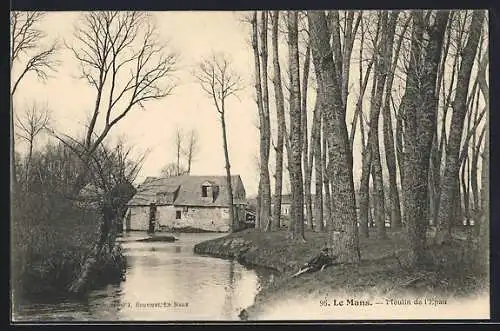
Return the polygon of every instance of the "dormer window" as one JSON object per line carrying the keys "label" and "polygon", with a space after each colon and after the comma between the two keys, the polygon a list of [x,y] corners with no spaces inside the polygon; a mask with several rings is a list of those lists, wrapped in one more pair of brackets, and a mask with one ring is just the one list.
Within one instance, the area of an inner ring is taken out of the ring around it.
{"label": "dormer window", "polygon": [[219,191],[219,188],[217,184],[213,182],[209,181],[206,181],[201,184],[201,196],[210,200],[213,202],[217,199]]}

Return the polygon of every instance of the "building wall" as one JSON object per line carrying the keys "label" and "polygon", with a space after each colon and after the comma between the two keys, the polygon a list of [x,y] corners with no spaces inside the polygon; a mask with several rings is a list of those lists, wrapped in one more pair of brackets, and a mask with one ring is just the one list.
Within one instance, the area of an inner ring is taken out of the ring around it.
{"label": "building wall", "polygon": [[[168,205],[169,206],[157,206],[156,216],[157,224],[157,229],[163,228],[170,229],[180,229],[188,227],[207,231],[222,232],[229,232],[231,229],[229,208],[219,207],[184,207]],[[147,231],[149,227],[149,206],[134,206],[129,208],[130,218],[130,222],[124,222],[125,230],[134,230]],[[237,208],[238,212],[239,220],[243,220],[245,216],[244,208]],[[177,219],[177,212],[180,212],[180,219]],[[130,228],[126,228],[126,223],[130,223]]]}
{"label": "building wall", "polygon": [[[230,230],[229,217],[229,213],[228,208],[214,207],[186,207],[164,206],[158,206],[158,220],[160,225],[173,229],[190,227],[207,231],[226,232]],[[177,212],[180,212],[180,219],[177,219]]]}
{"label": "building wall", "polygon": [[[125,228],[125,230],[134,230],[147,231],[149,226],[149,206],[134,206],[129,208],[126,214],[130,213],[130,222],[129,220],[130,227],[129,229]],[[126,228],[127,222],[124,222]]]}

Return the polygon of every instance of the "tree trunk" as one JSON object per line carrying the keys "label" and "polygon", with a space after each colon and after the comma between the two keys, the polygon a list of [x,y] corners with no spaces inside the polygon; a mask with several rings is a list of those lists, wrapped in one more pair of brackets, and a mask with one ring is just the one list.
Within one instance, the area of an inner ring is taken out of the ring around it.
{"label": "tree trunk", "polygon": [[261,68],[259,50],[258,32],[257,13],[255,10],[252,19],[252,45],[254,57],[255,85],[256,92],[260,126],[259,125],[260,141],[260,167],[258,201],[256,215],[256,222],[255,227],[258,229],[265,225],[264,223],[265,212],[263,202],[265,175],[265,168],[264,163],[267,167],[265,160],[266,140],[265,133],[265,125],[263,97],[261,78]]}
{"label": "tree trunk", "polygon": [[226,175],[228,191],[228,196],[229,202],[228,200],[230,215],[231,225],[231,230],[234,231],[238,230],[239,221],[236,214],[234,209],[233,194],[232,181],[230,167],[230,163],[228,149],[227,135],[226,130],[225,115],[225,111],[226,110],[222,109],[221,118],[221,123],[223,139],[223,144],[225,160]]}
{"label": "tree trunk", "polygon": [[[469,176],[470,188],[472,192],[472,204],[471,209],[473,213],[478,209],[479,197],[478,184],[477,180],[477,176],[478,156],[480,147],[482,143],[481,140],[478,144],[476,137],[476,133],[474,133],[473,137],[472,150],[472,154],[470,162],[470,169]],[[477,117],[474,119],[477,120]]]}
{"label": "tree trunk", "polygon": [[[445,87],[442,88],[442,97],[444,101],[443,112],[443,118],[441,128],[441,134],[436,158],[439,162],[435,162],[435,168],[434,172],[435,176],[435,188],[436,188],[434,205],[435,209],[433,215],[434,224],[438,225],[438,215],[441,191],[441,183],[443,160],[443,155],[446,155],[446,150],[448,141],[446,131],[446,122],[448,115],[450,105],[452,101],[451,97],[453,93],[455,79],[458,72],[458,61],[461,54],[457,52],[454,57],[453,62],[450,81],[447,93]],[[451,22],[454,16],[450,12],[450,22],[448,30],[448,34],[451,36],[452,25]],[[459,32],[460,38],[463,33],[464,25]],[[460,41],[456,47],[461,48],[463,47]],[[444,70],[441,76],[445,74]],[[442,78],[444,83],[446,81]]]}
{"label": "tree trunk", "polygon": [[98,233],[96,242],[86,258],[78,276],[70,285],[69,292],[76,295],[84,294],[89,285],[89,279],[95,271],[96,266],[104,254],[111,253],[114,247],[114,240],[116,236],[116,228],[113,224],[117,214],[110,202],[109,197],[104,197],[104,203],[101,207],[101,212]]}
{"label": "tree trunk", "polygon": [[[390,190],[389,195],[391,218],[391,227],[397,229],[401,228],[401,214],[399,192],[397,184],[396,161],[392,123],[392,119],[390,107],[390,102],[396,65],[401,45],[402,37],[401,37],[396,47],[395,55],[395,59],[390,67],[388,65],[387,70],[388,74],[387,78],[383,111],[384,148],[388,170]],[[388,26],[388,43],[386,51],[386,58],[387,64],[391,61],[392,55],[392,45],[395,33],[395,29],[399,13],[396,11],[391,14]]]}
{"label": "tree trunk", "polygon": [[[261,224],[260,219],[261,221],[260,214],[262,203],[262,198],[261,200],[262,192],[262,183],[259,179],[258,189],[257,200],[256,212],[255,229],[259,229],[261,228]],[[259,168],[260,170],[260,166],[259,164]]]}
{"label": "tree trunk", "polygon": [[[401,106],[404,114],[404,156],[403,160],[404,170],[403,182],[404,204],[404,212],[410,247],[409,263],[413,266],[421,265],[424,261],[426,249],[426,229],[427,225],[425,212],[428,196],[428,184],[429,160],[436,118],[436,97],[435,86],[445,30],[449,12],[445,11],[438,11],[433,26],[426,27],[424,21],[424,14],[421,10],[412,12],[413,24],[409,66],[407,74],[406,87]],[[425,29],[429,34],[429,41],[424,50],[421,46]]]}
{"label": "tree trunk", "polygon": [[177,131],[176,135],[177,159],[177,171],[176,175],[179,176],[181,175],[180,162],[181,144],[181,140],[180,131]]}
{"label": "tree trunk", "polygon": [[485,129],[484,127],[474,149],[474,152],[472,161],[471,178],[471,188],[473,195],[473,210],[475,214],[481,209],[479,204],[480,200],[480,195],[477,178],[478,174],[478,167],[480,152],[480,150],[485,133]]}
{"label": "tree trunk", "polygon": [[[381,161],[379,146],[379,130],[378,132],[381,105],[387,72],[387,51],[385,50],[387,46],[387,12],[381,12],[379,24],[381,27],[380,39],[376,50],[375,49],[377,59],[375,63],[374,78],[374,87],[375,95],[372,94],[370,105],[370,122],[368,136],[368,144],[371,149],[373,182],[374,190],[374,201],[376,224],[376,229],[377,237],[381,239],[386,238],[385,219],[385,203]],[[392,53],[392,43],[391,45],[391,55]]]}
{"label": "tree trunk", "polygon": [[371,170],[371,150],[368,145],[366,148],[363,148],[362,157],[362,172],[360,182],[358,202],[359,210],[359,228],[361,235],[367,238],[369,237],[369,208],[370,204],[369,193],[369,181]]}
{"label": "tree trunk", "polygon": [[26,191],[30,192],[29,191],[30,187],[29,182],[31,166],[31,162],[33,153],[33,149],[34,137],[30,137],[30,139],[28,142],[29,145],[28,150],[28,154],[26,162],[26,166],[25,185]]}
{"label": "tree trunk", "polygon": [[[294,163],[293,162],[292,160],[291,143],[291,137],[287,130],[286,125],[286,121],[284,130],[285,134],[285,142],[287,161],[287,170],[289,174],[289,183],[291,183],[290,174],[290,164]],[[294,216],[296,211],[295,209],[291,207],[290,209],[289,222],[288,229],[290,238],[295,240],[296,222],[296,217]]]}
{"label": "tree trunk", "polygon": [[301,98],[302,106],[302,116],[303,152],[304,183],[304,189],[305,211],[307,223],[311,230],[314,229],[312,207],[312,197],[311,193],[312,175],[312,167],[309,158],[308,130],[307,109],[307,102],[308,82],[310,62],[310,46],[308,43],[306,50],[306,54],[304,64],[302,86],[302,94]]}
{"label": "tree trunk", "polygon": [[262,143],[260,163],[261,169],[262,192],[261,199],[261,211],[260,215],[261,223],[261,227],[265,226],[267,231],[272,229],[271,214],[271,187],[269,173],[269,165],[270,143],[271,136],[270,127],[269,107],[268,86],[268,42],[267,38],[268,22],[268,15],[267,11],[263,11],[261,15],[261,38],[262,92],[262,102],[263,106],[260,126]]}
{"label": "tree trunk", "polygon": [[345,107],[347,104],[347,100],[349,92],[349,82],[351,59],[352,51],[355,39],[356,34],[362,17],[362,11],[359,12],[353,27],[354,15],[354,11],[348,11],[346,19],[344,37],[344,44],[342,58],[342,99]]}
{"label": "tree trunk", "polygon": [[323,215],[323,171],[322,160],[321,137],[321,106],[320,102],[317,97],[316,106],[318,109],[315,108],[315,123],[317,126],[317,130],[313,140],[314,148],[314,157],[315,179],[315,187],[314,218],[320,232],[325,232],[325,227]]}
{"label": "tree trunk", "polygon": [[447,241],[451,239],[452,216],[453,204],[453,198],[456,194],[458,187],[456,184],[460,167],[459,160],[460,147],[465,117],[467,110],[466,104],[471,73],[474,60],[477,50],[483,24],[484,14],[483,10],[477,10],[472,13],[472,18],[469,37],[462,53],[463,54],[457,79],[457,83],[453,108],[449,138],[447,149],[444,174],[443,174],[438,215],[439,222],[436,237],[436,243],[439,244]]}
{"label": "tree trunk", "polygon": [[[478,87],[475,101],[475,105],[470,104],[475,108],[473,108],[474,114],[474,125],[472,139],[472,155],[471,159],[470,180],[470,185],[472,193],[472,208],[473,218],[477,224],[476,217],[476,213],[479,209],[479,195],[477,178],[478,164],[480,150],[484,136],[485,131],[484,128],[480,134],[479,138],[477,138],[477,127],[479,120],[479,104],[481,91]],[[479,47],[478,60],[478,76],[481,75],[480,71],[482,70],[481,66],[483,61],[484,55],[482,55],[482,50],[480,45]],[[477,77],[475,82],[479,85],[479,79],[481,78]]]}
{"label": "tree trunk", "polygon": [[323,126],[323,135],[322,146],[323,144],[321,162],[322,165],[324,193],[323,205],[325,210],[326,221],[326,229],[328,232],[332,231],[333,217],[332,203],[330,189],[330,184],[327,173],[327,156],[328,150],[326,134],[326,127],[325,120],[324,117],[322,122]]}
{"label": "tree trunk", "polygon": [[292,198],[292,204],[291,208],[294,210],[295,224],[295,238],[300,239],[304,239],[304,199],[302,169],[302,147],[303,141],[301,117],[300,75],[299,68],[298,43],[298,13],[294,11],[288,11],[288,38],[289,54],[290,76],[290,145],[291,151],[289,169]]}
{"label": "tree trunk", "polygon": [[[314,227],[311,223],[311,230],[313,230],[315,225],[319,231],[323,231],[322,200],[322,184],[321,156],[321,102],[317,94],[313,116],[313,124],[312,124],[308,167],[309,171],[308,175],[312,176],[312,169],[315,168],[316,173],[315,188],[314,211],[312,207],[312,197],[311,200],[311,204],[312,222],[314,222]],[[312,179],[310,177],[309,184],[309,188],[311,188]],[[318,209],[318,202],[322,205]],[[321,178],[318,182],[318,174]],[[319,198],[315,195],[321,194]],[[319,154],[317,150],[319,147]]]}
{"label": "tree trunk", "polygon": [[341,87],[338,74],[333,59],[329,42],[330,38],[325,13],[318,11],[309,11],[307,15],[309,24],[313,57],[318,59],[314,62],[320,64],[321,79],[323,83],[319,90],[322,96],[322,102],[326,120],[325,124],[328,142],[328,149],[329,159],[327,176],[332,184],[332,201],[335,207],[335,216],[340,226],[334,230],[331,237],[332,253],[340,263],[358,263],[360,259],[356,210],[352,166],[352,155],[345,118],[346,114],[345,107],[342,103]]}
{"label": "tree trunk", "polygon": [[[481,216],[479,224],[479,237],[481,260],[482,264],[487,268],[489,262],[490,232],[490,205],[489,196],[490,192],[489,183],[489,175],[490,171],[489,162],[490,155],[489,134],[489,121],[487,117],[485,125],[485,140],[482,158],[481,181]],[[484,96],[486,100],[490,100],[487,92]],[[487,109],[489,109],[489,101],[486,101],[487,105]]]}
{"label": "tree trunk", "polygon": [[[369,231],[368,227],[375,227],[373,220],[374,220],[373,215],[377,220],[378,210],[378,202],[379,200],[377,195],[378,191],[370,187],[370,176],[372,179],[372,186],[375,186],[375,179],[373,161],[373,154],[374,150],[372,146],[374,137],[371,127],[376,123],[378,129],[378,120],[374,121],[371,117],[373,116],[373,104],[375,101],[377,93],[377,74],[380,69],[378,61],[377,62],[378,52],[376,47],[373,52],[373,59],[375,66],[373,81],[371,92],[370,119],[368,126],[368,131],[366,145],[362,147],[362,172],[360,182],[360,201],[359,203],[361,216],[360,217],[361,222],[364,223],[365,214],[368,213],[369,218],[367,218],[368,224],[366,229],[362,229],[362,231]],[[375,40],[377,41],[379,37],[381,25],[379,21]],[[367,238],[370,233],[364,233]]]}
{"label": "tree trunk", "polygon": [[[369,180],[371,168],[371,149],[369,148],[369,142],[365,142],[365,136],[363,112],[363,99],[367,86],[370,73],[376,58],[376,52],[373,52],[373,55],[367,67],[365,74],[363,78],[363,66],[364,30],[362,24],[362,30],[360,50],[359,79],[360,94],[357,102],[353,120],[350,141],[351,150],[354,143],[355,133],[358,120],[359,120],[361,145],[362,151],[361,155],[362,159],[362,171],[361,175],[357,201],[359,225],[360,234],[364,237],[369,237],[369,227],[370,223],[369,214],[369,207],[370,203],[369,196]],[[373,86],[372,88],[372,95],[373,93]]]}
{"label": "tree trunk", "polygon": [[[457,220],[457,225],[462,225],[465,218],[467,225],[468,223],[468,216],[469,208],[468,201],[469,203],[468,190],[468,181],[466,178],[466,174],[469,162],[468,157],[469,156],[467,156],[462,163],[461,168],[461,173],[459,176],[459,180],[460,182],[458,188],[462,183],[462,188],[458,190],[457,189],[458,202],[464,206],[464,218],[460,219]],[[462,198],[463,200],[463,204],[462,203]]]}
{"label": "tree trunk", "polygon": [[[400,176],[401,183],[403,183],[404,177],[403,147],[403,139],[404,111],[403,98],[400,105],[398,110],[394,109],[395,113],[396,123],[396,130],[395,135],[397,163],[399,168]],[[403,225],[406,223],[404,219],[404,215],[405,211],[403,209],[402,214],[402,221]],[[401,205],[404,206],[404,204]]]}
{"label": "tree trunk", "polygon": [[[320,68],[320,64],[317,57],[312,57],[313,64],[317,87],[315,105],[313,119],[313,125],[311,137],[311,161],[314,161],[315,175],[315,185],[314,220],[319,228],[319,232],[323,232],[331,228],[330,224],[332,220],[331,200],[328,176],[326,176],[327,158],[327,142],[325,132],[326,128],[324,124],[325,120],[324,116],[321,89],[323,88]],[[323,197],[323,184],[325,190],[325,194]]]}
{"label": "tree trunk", "polygon": [[283,159],[284,137],[285,120],[284,99],[281,78],[281,74],[278,49],[278,33],[279,11],[273,11],[271,15],[272,27],[272,38],[273,60],[273,65],[274,71],[273,80],[275,95],[277,122],[277,140],[275,149],[276,153],[275,187],[274,204],[273,220],[275,223],[275,228],[279,229],[280,227],[282,191],[283,171]]}
{"label": "tree trunk", "polygon": [[10,98],[10,184],[11,196],[16,203],[17,199],[17,181],[15,161],[15,144],[14,121],[14,116],[13,97],[11,93]]}
{"label": "tree trunk", "polygon": [[430,158],[429,176],[428,185],[428,191],[429,196],[427,217],[430,222],[431,220],[433,225],[436,224],[435,220],[436,220],[435,216],[437,213],[437,205],[436,201],[438,197],[438,191],[440,179],[440,167],[439,162],[440,154],[438,149],[437,126],[432,143]]}
{"label": "tree trunk", "polygon": [[[429,213],[428,217],[434,226],[437,224],[437,215],[439,202],[441,173],[441,167],[443,151],[446,139],[446,118],[448,110],[446,93],[445,89],[445,85],[447,81],[445,78],[445,67],[448,55],[452,37],[451,36],[452,28],[453,12],[451,12],[449,18],[449,23],[446,30],[445,36],[447,36],[443,51],[443,54],[440,66],[438,69],[437,96],[441,93],[443,104],[443,117],[440,137],[438,133],[439,132],[438,121],[436,123],[430,158],[429,181]],[[452,87],[455,73],[455,65],[457,60],[458,54],[454,58],[450,87]],[[437,102],[436,113],[437,118],[439,111],[439,96],[436,101]]]}

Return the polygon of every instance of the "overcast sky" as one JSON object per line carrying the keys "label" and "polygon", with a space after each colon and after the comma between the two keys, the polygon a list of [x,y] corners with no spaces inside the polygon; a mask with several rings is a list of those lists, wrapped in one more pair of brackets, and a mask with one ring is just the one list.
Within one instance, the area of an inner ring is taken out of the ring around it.
{"label": "overcast sky", "polygon": [[[228,101],[226,118],[231,168],[232,174],[241,174],[248,196],[256,194],[258,185],[258,169],[257,158],[259,150],[258,118],[253,77],[253,54],[250,43],[250,25],[241,19],[250,13],[240,12],[179,12],[152,12],[153,17],[159,29],[161,41],[168,42],[170,50],[179,54],[178,69],[176,73],[178,84],[172,95],[160,100],[146,102],[145,109],[135,108],[111,131],[110,141],[122,137],[139,152],[150,151],[136,183],[140,183],[148,176],[158,176],[162,167],[175,160],[175,148],[173,137],[177,127],[187,131],[194,129],[199,133],[200,151],[192,167],[192,174],[203,175],[225,175],[222,136],[218,114],[210,98],[206,96],[193,76],[192,71],[202,58],[216,52],[225,52],[232,61],[233,69],[241,75],[246,88]],[[15,97],[14,104],[17,113],[34,101],[46,103],[51,110],[55,126],[58,131],[74,135],[81,135],[92,110],[95,99],[95,91],[84,82],[76,77],[79,73],[78,64],[69,50],[61,50],[58,56],[61,63],[53,78],[44,83],[37,81],[34,75],[26,76]],[[53,12],[46,15],[42,27],[48,36],[47,41],[58,39],[71,44],[73,40],[73,27],[83,13],[71,12]],[[359,64],[359,46],[356,40],[352,54],[346,122],[349,130],[358,96]],[[353,172],[355,184],[359,182],[361,165],[360,135],[356,134],[353,150],[354,159]],[[280,54],[284,82],[286,86],[286,59],[288,55],[285,35],[281,33]],[[311,67],[311,78],[308,96],[309,124],[310,130],[314,97],[314,75]],[[271,127],[275,138],[275,108],[272,82],[269,80]],[[403,81],[396,76],[393,95],[396,104],[401,95]],[[272,183],[274,170],[274,154],[271,146],[270,171]],[[369,111],[369,102],[363,102],[365,118]],[[270,53],[269,62],[269,72],[272,79],[272,58]],[[284,190],[289,192],[289,180],[285,177]],[[27,147],[19,142],[15,148],[21,151]],[[447,73],[452,64],[452,59],[448,56]],[[382,166],[386,175],[385,157],[381,158]],[[371,45],[367,45],[364,57],[368,56]],[[371,78],[366,90],[371,91]],[[380,134],[382,134],[382,119],[380,121]],[[385,149],[381,143],[381,153]],[[285,90],[285,99],[289,96]]]}
{"label": "overcast sky", "polygon": [[[227,101],[227,124],[231,165],[232,173],[241,175],[248,194],[254,194],[257,190],[258,173],[255,164],[255,156],[258,151],[258,133],[255,122],[257,112],[252,82],[251,65],[253,61],[247,30],[248,26],[239,19],[242,13],[222,12],[158,12],[153,14],[159,27],[160,35],[180,57],[177,74],[179,84],[173,94],[161,100],[148,102],[144,110],[137,108],[130,112],[112,131],[112,139],[125,136],[128,143],[134,145],[138,152],[146,150],[151,150],[138,179],[138,183],[148,176],[157,176],[166,163],[174,161],[175,155],[173,136],[176,126],[186,130],[194,129],[198,131],[200,142],[200,152],[192,167],[192,174],[225,175],[222,135],[218,115],[210,99],[202,91],[192,75],[192,69],[201,58],[215,52],[223,51],[231,57],[235,71],[239,72],[249,86],[236,97]],[[51,110],[56,127],[60,131],[72,134],[81,133],[84,124],[90,113],[95,101],[95,92],[82,81],[75,78],[78,73],[78,66],[71,54],[67,51],[63,51],[58,55],[61,62],[58,72],[44,84],[37,81],[33,75],[26,78],[16,94],[15,105],[18,110],[34,101],[47,103]],[[81,14],[74,12],[48,13],[44,19],[43,30],[48,34],[48,38],[57,38],[71,42],[73,26]],[[19,150],[25,147],[18,143]]]}

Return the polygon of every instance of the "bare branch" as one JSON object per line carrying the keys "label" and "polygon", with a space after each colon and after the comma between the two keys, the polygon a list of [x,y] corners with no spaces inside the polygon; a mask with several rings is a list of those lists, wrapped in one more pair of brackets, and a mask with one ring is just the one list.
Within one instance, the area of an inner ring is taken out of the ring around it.
{"label": "bare branch", "polygon": [[44,15],[42,12],[11,12],[10,17],[10,54],[11,76],[16,68],[16,63],[23,63],[23,68],[17,77],[12,80],[11,91],[12,97],[17,90],[19,85],[25,76],[31,72],[35,73],[39,80],[44,81],[48,79],[50,72],[55,72],[59,63],[54,57],[58,49],[58,44],[55,42],[48,46],[42,45],[47,36],[38,28]]}
{"label": "bare branch", "polygon": [[[80,64],[81,77],[97,90],[96,98],[91,120],[86,135],[86,144],[89,151],[95,150],[115,125],[137,106],[143,108],[148,101],[161,99],[171,94],[175,86],[173,78],[177,56],[168,50],[166,45],[160,42],[157,28],[148,13],[131,11],[125,12],[90,12],[83,14],[79,24],[75,27],[74,36],[77,44],[66,46],[71,50],[76,61]],[[105,125],[94,141],[95,126],[99,116],[103,116]]]}
{"label": "bare branch", "polygon": [[42,106],[34,102],[33,104],[25,109],[21,117],[15,113],[15,126],[20,132],[16,133],[17,136],[24,139],[31,145],[32,145],[36,137],[49,125],[50,117],[50,111],[47,106]]}
{"label": "bare branch", "polygon": [[194,74],[204,92],[213,99],[214,104],[217,110],[221,114],[225,112],[224,105],[226,98],[230,96],[236,96],[238,92],[243,89],[243,83],[240,75],[231,69],[231,63],[228,57],[224,53],[213,54],[209,57],[202,60]]}

